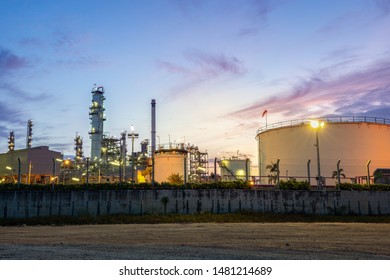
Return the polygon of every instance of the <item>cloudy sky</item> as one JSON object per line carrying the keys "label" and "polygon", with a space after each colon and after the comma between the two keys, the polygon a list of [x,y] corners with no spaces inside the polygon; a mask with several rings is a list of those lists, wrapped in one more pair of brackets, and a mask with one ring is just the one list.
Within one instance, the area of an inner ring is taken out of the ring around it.
{"label": "cloudy sky", "polygon": [[208,151],[210,157],[235,153],[249,155],[256,162],[256,130],[266,124],[261,112],[268,110],[268,124],[282,121],[329,115],[390,117],[390,0],[176,0],[88,1],[0,0],[0,153],[7,151],[7,140],[10,129],[15,131],[17,149],[25,147],[26,123],[31,118],[34,122],[34,135],[33,146],[44,145],[68,155],[73,155],[73,140],[77,131],[83,137],[86,157],[90,152],[88,108],[91,102],[91,89],[95,83],[104,86],[106,98],[105,104],[107,120],[104,129],[110,136],[117,136],[132,125],[140,135],[140,140],[150,138],[150,101],[155,98],[157,103],[157,134],[161,143],[172,141],[190,143]]}

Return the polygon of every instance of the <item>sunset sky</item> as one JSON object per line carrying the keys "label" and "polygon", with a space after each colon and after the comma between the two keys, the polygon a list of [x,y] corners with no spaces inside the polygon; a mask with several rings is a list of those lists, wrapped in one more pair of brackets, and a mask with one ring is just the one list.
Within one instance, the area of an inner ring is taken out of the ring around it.
{"label": "sunset sky", "polygon": [[33,146],[43,145],[72,156],[76,131],[83,137],[85,154],[89,157],[90,149],[88,108],[91,102],[91,89],[95,83],[105,87],[106,120],[104,130],[112,136],[116,136],[133,125],[141,138],[135,143],[138,151],[141,139],[150,139],[150,99],[157,99],[157,134],[161,143],[184,141],[198,146],[202,151],[207,150],[210,158],[238,153],[250,156],[253,162],[257,163],[256,130],[265,125],[264,110],[268,111],[268,123],[327,115],[390,117],[390,1],[384,0],[207,0],[57,1],[15,1],[0,0],[0,153],[7,152],[7,140],[10,129],[15,131],[16,149],[25,148],[26,124],[30,118],[34,121]]}

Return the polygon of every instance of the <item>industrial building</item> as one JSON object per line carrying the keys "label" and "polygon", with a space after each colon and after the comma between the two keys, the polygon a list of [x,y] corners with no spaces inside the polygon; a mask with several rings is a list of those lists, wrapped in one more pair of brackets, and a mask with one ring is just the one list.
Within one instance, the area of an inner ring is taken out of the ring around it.
{"label": "industrial building", "polygon": [[20,174],[20,182],[24,184],[45,183],[50,183],[53,179],[58,181],[62,159],[62,153],[50,150],[48,146],[38,146],[29,148],[9,151],[6,153],[0,154],[0,180],[3,182],[17,182]]}
{"label": "industrial building", "polygon": [[282,122],[268,125],[257,130],[259,170],[261,184],[267,184],[272,174],[271,170],[274,165],[279,164],[278,172],[281,179],[294,178],[298,180],[307,180],[313,185],[318,184],[318,178],[321,178],[321,184],[328,185],[336,185],[335,175],[340,174],[341,182],[356,182],[361,183],[374,182],[374,173],[376,169],[390,168],[390,120],[381,118],[367,117],[326,117],[318,119],[322,125],[311,126],[313,119],[308,119]]}
{"label": "industrial building", "polygon": [[33,120],[28,120],[27,124],[26,147],[22,149],[15,150],[15,136],[14,131],[10,131],[8,142],[8,150],[6,153],[0,154],[0,182],[3,183],[17,183],[16,182],[25,184],[40,183],[49,183],[58,181],[63,155],[59,152],[49,150],[49,146],[42,146],[32,147],[33,135],[32,129],[33,125]]}

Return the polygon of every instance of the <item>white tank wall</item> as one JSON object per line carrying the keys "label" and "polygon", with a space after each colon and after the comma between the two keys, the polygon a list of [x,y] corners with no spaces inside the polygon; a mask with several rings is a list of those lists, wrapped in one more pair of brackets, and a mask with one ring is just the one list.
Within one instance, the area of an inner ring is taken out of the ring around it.
{"label": "white tank wall", "polygon": [[[331,178],[333,173],[337,168],[337,160],[341,160],[340,166],[347,178],[354,178],[358,176],[367,176],[366,165],[369,159],[371,162],[370,169],[371,177],[376,168],[390,168],[390,125],[371,123],[327,123],[324,128],[319,129],[319,141],[321,165],[321,175],[326,178],[326,185],[334,185],[336,180]],[[316,184],[315,178],[317,175],[317,162],[315,130],[307,124],[302,125],[278,128],[265,131],[258,134],[259,164],[259,170],[260,176],[266,176],[270,173],[265,167],[272,162],[275,163],[280,159],[280,177],[286,176],[305,179],[307,176],[307,162],[311,158],[311,184]],[[261,182],[266,183],[267,180],[263,178]],[[344,181],[352,181],[349,179]]]}
{"label": "white tank wall", "polygon": [[[248,164],[246,159],[243,160],[239,159],[223,159],[222,162],[237,178],[246,180],[246,176],[250,176],[250,172],[251,166],[250,161],[248,161]],[[222,177],[228,176],[232,176],[231,175],[226,169],[222,168],[220,168],[220,173]],[[248,175],[246,174],[248,171]]]}
{"label": "white tank wall", "polygon": [[168,182],[168,177],[174,173],[176,173],[183,176],[184,179],[184,173],[185,174],[184,170],[185,166],[186,155],[182,154],[169,154],[164,153],[160,154],[155,154],[155,181],[158,182]]}

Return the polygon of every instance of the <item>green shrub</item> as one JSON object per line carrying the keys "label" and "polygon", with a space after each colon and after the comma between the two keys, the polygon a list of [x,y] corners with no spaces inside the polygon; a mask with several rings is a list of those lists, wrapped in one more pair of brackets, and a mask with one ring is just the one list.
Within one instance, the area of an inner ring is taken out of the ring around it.
{"label": "green shrub", "polygon": [[17,184],[0,184],[0,191],[28,190],[55,191],[84,190],[122,190],[145,189],[245,189],[250,187],[246,182],[240,181],[229,181],[225,182],[196,183],[190,183],[182,184],[163,182],[159,183],[155,183],[153,188],[151,183],[117,183],[85,184],[54,184],[54,188],[52,184],[33,184],[29,185],[25,184],[21,184],[19,188]]}
{"label": "green shrub", "polygon": [[341,183],[342,184],[338,185],[339,189],[342,190],[348,190],[367,191],[390,191],[390,185],[380,184],[376,184],[366,185],[368,184]]}
{"label": "green shrub", "polygon": [[310,188],[310,184],[306,181],[298,181],[295,179],[290,179],[287,181],[281,181],[280,184],[280,189],[285,190],[309,190]]}

